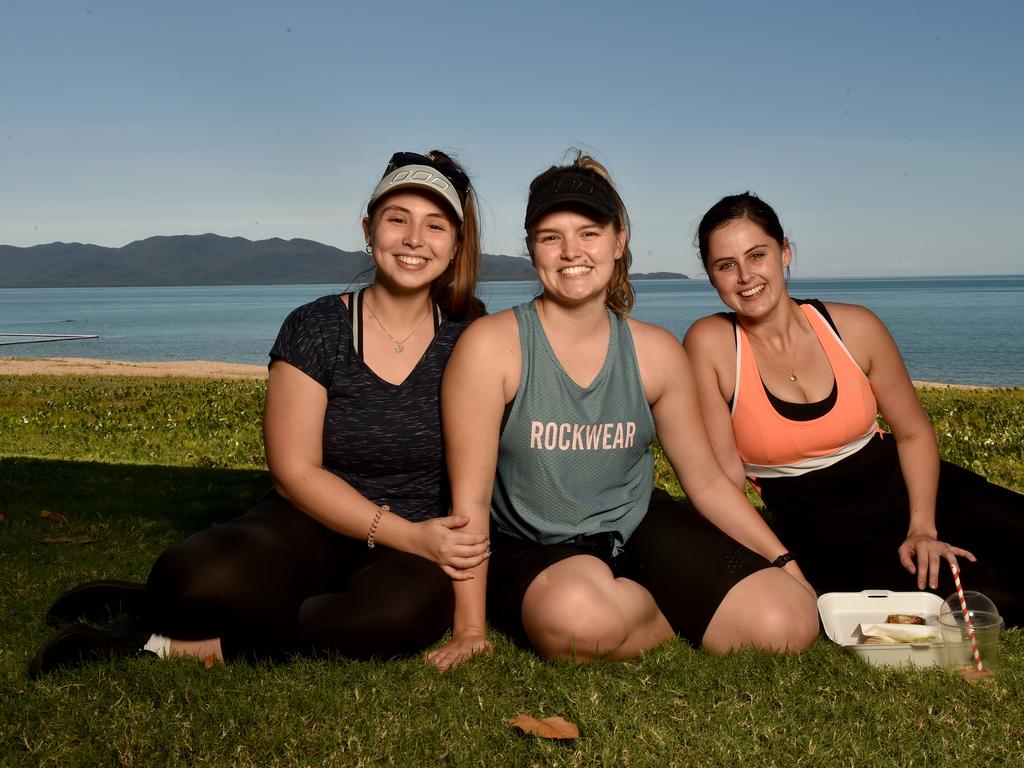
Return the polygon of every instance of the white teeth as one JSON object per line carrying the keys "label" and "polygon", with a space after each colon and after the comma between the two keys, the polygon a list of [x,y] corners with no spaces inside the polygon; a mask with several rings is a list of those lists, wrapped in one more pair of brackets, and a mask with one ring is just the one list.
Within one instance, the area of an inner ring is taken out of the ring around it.
{"label": "white teeth", "polygon": [[758,294],[765,288],[765,284],[761,284],[757,286],[752,288],[745,291],[740,291],[740,296],[748,298]]}
{"label": "white teeth", "polygon": [[580,265],[565,268],[559,271],[565,276],[570,277],[578,276],[590,272],[592,268],[587,266]]}
{"label": "white teeth", "polygon": [[428,261],[424,258],[415,256],[400,255],[396,257],[402,263],[412,266],[418,266]]}

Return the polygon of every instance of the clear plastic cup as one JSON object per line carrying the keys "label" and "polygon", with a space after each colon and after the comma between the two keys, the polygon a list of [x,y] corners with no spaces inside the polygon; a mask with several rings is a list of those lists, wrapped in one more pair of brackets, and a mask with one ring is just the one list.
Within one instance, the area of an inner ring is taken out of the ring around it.
{"label": "clear plastic cup", "polygon": [[997,673],[999,664],[999,636],[1004,622],[991,600],[979,592],[965,591],[965,600],[974,634],[974,643],[977,647],[983,670],[979,672],[973,650],[973,646],[958,595],[954,594],[947,598],[940,611],[937,619],[943,642],[943,658],[946,665],[958,670],[966,677],[982,677],[993,676]]}

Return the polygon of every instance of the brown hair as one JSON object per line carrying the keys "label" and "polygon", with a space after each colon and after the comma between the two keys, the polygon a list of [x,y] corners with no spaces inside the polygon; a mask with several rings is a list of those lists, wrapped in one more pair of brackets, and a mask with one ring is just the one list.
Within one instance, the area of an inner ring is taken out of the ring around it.
{"label": "brown hair", "polygon": [[[560,175],[571,174],[587,176],[607,191],[615,204],[616,214],[613,218],[608,218],[593,210],[594,219],[604,224],[612,223],[616,231],[625,234],[623,254],[615,263],[607,289],[605,304],[620,320],[625,318],[635,304],[635,293],[628,276],[632,260],[629,242],[631,232],[629,218],[624,204],[615,187],[608,170],[594,158],[577,149],[571,164],[551,167],[533,179],[530,186],[531,197]],[[532,259],[532,237],[527,236],[527,247]]]}
{"label": "brown hair", "polygon": [[782,248],[786,245],[787,240],[778,216],[771,206],[751,192],[747,191],[743,193],[724,197],[709,209],[702,218],[697,230],[696,243],[703,268],[706,272],[710,255],[709,243],[711,234],[720,227],[734,220],[747,219],[757,225]]}
{"label": "brown hair", "polygon": [[[485,307],[475,293],[481,255],[480,237],[475,190],[470,182],[464,191],[455,184],[463,209],[463,220],[460,224],[455,217],[451,216],[457,232],[456,242],[452,260],[445,271],[432,282],[430,289],[431,300],[440,307],[446,317],[458,321],[471,321],[487,313]],[[447,171],[453,175],[466,176],[464,169],[450,156],[439,150],[432,150],[425,155],[435,169],[443,173]],[[383,197],[379,199],[366,209],[371,235],[375,224],[374,215]],[[450,206],[444,205],[446,211]]]}

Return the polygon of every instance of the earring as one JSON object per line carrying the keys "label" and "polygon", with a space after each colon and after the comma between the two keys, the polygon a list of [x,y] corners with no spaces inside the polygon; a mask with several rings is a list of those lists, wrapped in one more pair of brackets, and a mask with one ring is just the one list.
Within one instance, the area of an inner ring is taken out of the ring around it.
{"label": "earring", "polygon": [[367,254],[372,255],[373,251],[373,249],[371,245],[367,243],[364,249]]}

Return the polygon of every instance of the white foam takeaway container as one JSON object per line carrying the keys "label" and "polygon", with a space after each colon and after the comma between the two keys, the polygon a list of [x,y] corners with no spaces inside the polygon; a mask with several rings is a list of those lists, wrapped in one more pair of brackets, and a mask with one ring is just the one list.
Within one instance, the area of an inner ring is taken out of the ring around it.
{"label": "white foam takeaway container", "polygon": [[941,640],[923,643],[861,644],[858,626],[862,623],[883,623],[888,615],[897,613],[919,615],[930,625],[935,626],[937,639],[939,635],[937,616],[944,601],[940,596],[926,592],[894,592],[886,590],[867,590],[860,592],[841,592],[825,593],[818,598],[817,604],[823,627],[828,638],[860,658],[876,666],[894,666],[901,665],[924,666],[941,665],[943,661],[943,644]]}

